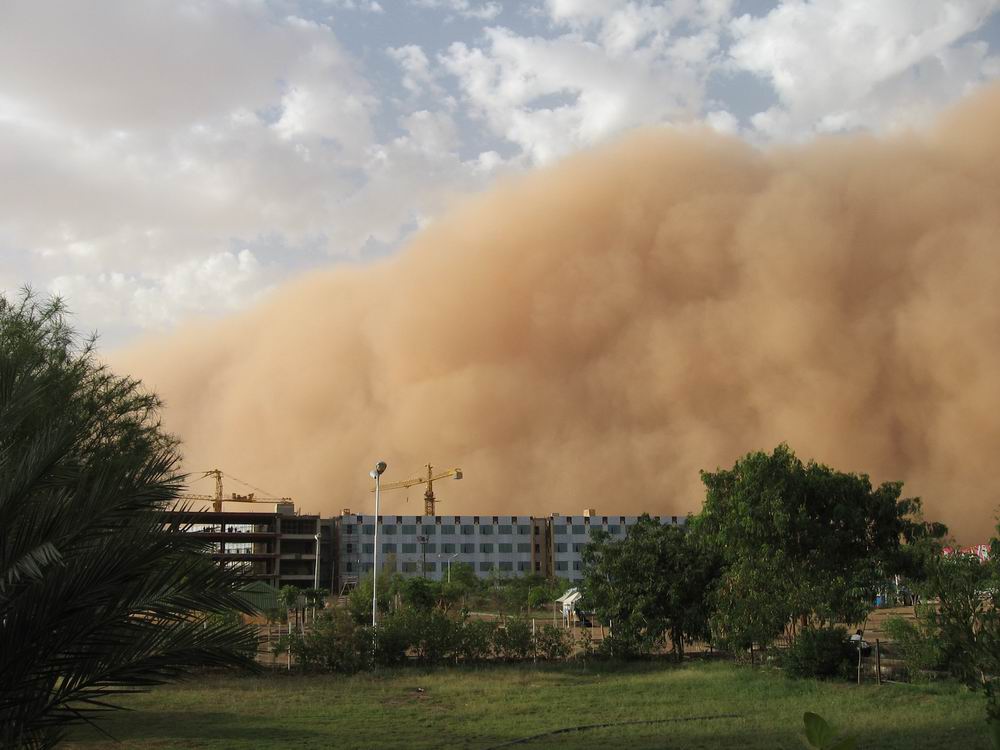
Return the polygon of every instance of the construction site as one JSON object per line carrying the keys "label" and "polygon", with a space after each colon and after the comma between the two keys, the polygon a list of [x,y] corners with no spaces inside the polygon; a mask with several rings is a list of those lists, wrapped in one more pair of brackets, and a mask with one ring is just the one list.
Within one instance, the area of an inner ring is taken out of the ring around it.
{"label": "construction site", "polygon": [[[213,479],[215,492],[209,494],[183,493],[178,507],[169,514],[171,521],[206,540],[213,559],[253,580],[278,588],[288,585],[346,593],[374,569],[377,557],[379,570],[446,581],[454,564],[468,565],[480,578],[534,574],[568,580],[575,584],[582,580],[582,551],[597,528],[616,538],[624,538],[629,527],[637,523],[639,516],[602,515],[595,509],[586,509],[579,515],[440,515],[434,493],[434,482],[447,478],[462,478],[461,468],[438,472],[429,463],[423,475],[381,486],[383,491],[425,485],[423,515],[357,513],[347,508],[332,518],[298,512],[291,498],[271,495],[217,469],[201,472],[196,479]],[[255,491],[244,494],[224,492],[226,478]],[[683,516],[653,516],[662,524],[684,524]]]}

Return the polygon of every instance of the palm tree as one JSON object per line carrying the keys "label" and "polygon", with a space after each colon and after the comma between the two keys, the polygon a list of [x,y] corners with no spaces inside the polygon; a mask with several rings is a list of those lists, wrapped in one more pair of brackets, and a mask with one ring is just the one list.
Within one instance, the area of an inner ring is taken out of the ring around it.
{"label": "palm tree", "polygon": [[59,300],[38,301],[27,289],[16,302],[0,296],[0,747],[51,748],[74,722],[92,722],[114,706],[115,696],[183,677],[190,668],[205,665],[255,666],[256,637],[245,625],[210,615],[249,608],[236,591],[240,579],[210,562],[199,539],[165,520],[182,484],[176,442],[161,430],[157,416],[160,402],[132,379],[116,376],[95,359],[93,339],[81,341],[68,326]]}

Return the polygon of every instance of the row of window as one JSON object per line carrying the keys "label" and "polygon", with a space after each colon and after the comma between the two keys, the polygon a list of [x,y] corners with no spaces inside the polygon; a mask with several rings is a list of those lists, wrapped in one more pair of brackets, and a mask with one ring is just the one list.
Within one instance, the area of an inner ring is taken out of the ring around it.
{"label": "row of window", "polygon": [[573,553],[580,553],[588,543],[573,543],[571,544],[560,542],[554,545],[555,551],[557,553],[567,553],[571,547]]}
{"label": "row of window", "polygon": [[[393,543],[382,543],[380,548],[383,553],[394,553],[398,551],[404,554],[437,554],[440,546],[440,553],[457,553],[472,554],[476,552],[476,545],[472,543],[459,544],[451,543],[443,543],[439,545],[432,543],[421,545],[410,543],[397,544]],[[478,548],[480,553],[490,554],[494,552],[494,547],[498,553],[514,553],[515,545],[511,543],[481,543]],[[365,543],[358,545],[349,543],[344,546],[348,555],[359,550],[363,553],[370,554],[374,553],[374,543]],[[515,550],[519,553],[531,553],[531,543],[518,543]]]}
{"label": "row of window", "polygon": [[[531,570],[531,563],[527,561],[500,561],[496,563],[489,561],[479,562],[479,571],[488,572],[495,569],[504,572],[512,572],[516,570],[520,572],[526,572]],[[403,572],[416,573],[422,569],[428,572],[436,572],[439,565],[435,562],[423,563],[407,561],[400,564],[399,569]],[[372,563],[357,563],[350,561],[345,564],[346,573],[368,572],[372,571]],[[384,570],[393,570],[397,567],[391,563],[387,563],[382,566]],[[440,567],[443,573],[446,569],[446,563],[441,563]],[[535,571],[540,570],[539,564],[535,562]]]}
{"label": "row of window", "polygon": [[[555,561],[555,567],[556,571],[568,571],[568,561]],[[577,571],[582,571],[582,565],[581,561],[572,561],[572,570]]]}
{"label": "row of window", "polygon": [[[381,533],[385,535],[394,535],[398,533],[405,535],[416,535],[419,527],[419,533],[428,536],[432,536],[439,533],[443,535],[455,535],[458,528],[460,535],[475,535],[478,527],[478,534],[485,536],[496,534],[501,535],[529,535],[533,532],[531,525],[516,525],[502,524],[496,527],[488,525],[480,526],[473,524],[464,524],[460,525],[444,524],[440,526],[430,525],[419,526],[411,524],[396,525],[392,524],[382,524],[380,528]],[[342,533],[349,536],[357,533],[358,525],[354,524],[344,524]],[[375,531],[374,524],[363,524],[360,529],[363,535],[373,535]]]}

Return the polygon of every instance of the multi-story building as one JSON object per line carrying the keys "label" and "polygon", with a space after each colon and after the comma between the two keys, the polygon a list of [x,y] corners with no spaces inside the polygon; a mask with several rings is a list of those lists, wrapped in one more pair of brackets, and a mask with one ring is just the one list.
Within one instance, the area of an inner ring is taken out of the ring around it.
{"label": "multi-story building", "polygon": [[321,521],[319,515],[297,515],[291,503],[277,503],[274,512],[246,511],[189,511],[168,513],[168,519],[209,542],[212,558],[224,566],[239,570],[249,578],[262,581],[278,588],[287,584],[309,589],[317,582],[316,568],[319,563],[318,586],[329,589],[335,584],[335,525],[328,520]]}
{"label": "multi-story building", "polygon": [[[518,516],[505,515],[413,516],[382,515],[378,519],[379,568],[407,575],[421,575],[434,580],[447,580],[451,564],[469,564],[479,577],[537,574],[577,582],[583,579],[582,553],[594,530],[601,529],[613,538],[624,538],[628,529],[638,521],[638,516],[603,516],[590,509],[582,515]],[[350,588],[374,569],[376,517],[343,511],[342,516],[324,519],[317,515],[297,514],[290,502],[277,504],[273,512],[247,511],[191,511],[169,513],[170,521],[181,524],[210,543],[212,557],[223,565],[241,570],[247,577],[279,587],[292,584],[306,589],[315,585],[337,593]],[[684,524],[685,517],[654,516],[661,524]]]}
{"label": "multi-story building", "polygon": [[[599,516],[592,510],[580,516],[437,516],[378,516],[379,568],[409,575],[421,575],[434,580],[447,579],[450,564],[468,563],[479,577],[525,575],[531,573],[568,579],[575,582],[582,580],[582,551],[594,529],[601,528],[615,538],[624,538],[628,528],[637,522],[637,516]],[[376,517],[345,512],[334,521],[337,543],[335,580],[338,591],[350,587],[373,570]],[[655,517],[662,524],[684,524],[685,518],[676,516]]]}

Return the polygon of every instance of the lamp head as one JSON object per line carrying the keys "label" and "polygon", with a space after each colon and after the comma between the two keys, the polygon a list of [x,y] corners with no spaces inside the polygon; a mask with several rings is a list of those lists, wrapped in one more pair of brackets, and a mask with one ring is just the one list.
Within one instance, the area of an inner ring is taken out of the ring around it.
{"label": "lamp head", "polygon": [[454,479],[457,480],[461,480],[463,477],[463,473],[461,469],[457,467],[454,471]]}
{"label": "lamp head", "polygon": [[375,466],[374,470],[370,474],[371,478],[376,478],[382,474],[383,474],[387,467],[386,462],[382,461],[378,461]]}

